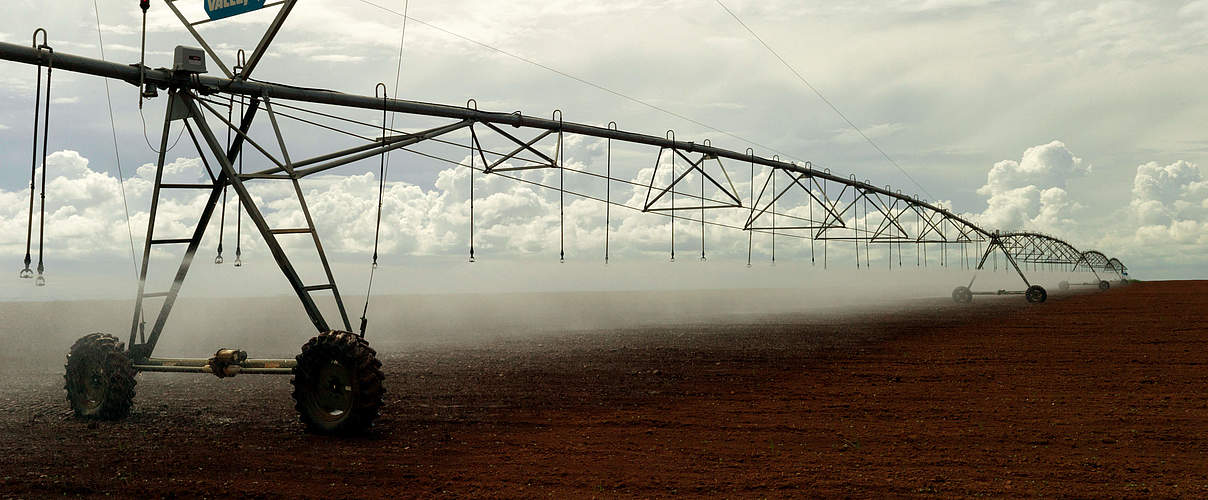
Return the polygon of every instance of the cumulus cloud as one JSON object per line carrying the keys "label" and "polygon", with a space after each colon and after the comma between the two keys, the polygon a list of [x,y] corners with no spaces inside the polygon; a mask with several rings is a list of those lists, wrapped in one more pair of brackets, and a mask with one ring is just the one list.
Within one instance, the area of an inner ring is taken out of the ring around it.
{"label": "cumulus cloud", "polygon": [[991,195],[1027,185],[1064,187],[1069,178],[1088,175],[1091,171],[1091,165],[1073,154],[1063,142],[1054,140],[1050,143],[1029,148],[1024,153],[1020,161],[1006,160],[996,163],[988,174],[987,184],[978,189],[978,194]]}
{"label": "cumulus cloud", "polygon": [[[1136,167],[1131,201],[1114,212],[1079,213],[1087,192],[1069,191],[1065,179],[1089,173],[1091,166],[1056,141],[1028,149],[1020,160],[995,163],[981,190],[988,206],[974,217],[990,228],[1052,231],[1083,249],[1097,249],[1128,262],[1180,265],[1208,262],[1208,183],[1198,165],[1183,161],[1162,165],[1152,161]],[[539,169],[507,173],[517,179],[473,172],[475,249],[479,259],[506,260],[528,255],[556,259],[563,244],[570,260],[598,259],[602,254],[605,224],[603,202],[569,194],[561,204],[557,189],[558,170]],[[46,244],[52,259],[92,260],[102,256],[121,257],[129,253],[130,240],[121,197],[124,188],[130,207],[134,246],[141,248],[155,172],[154,165],[141,165],[130,178],[120,180],[96,167],[76,151],[58,151],[48,157]],[[386,261],[411,256],[458,256],[469,252],[471,170],[464,167],[464,163],[439,171],[430,188],[402,181],[387,181],[383,194],[380,253]],[[329,255],[337,262],[359,262],[370,254],[377,211],[378,176],[372,172],[356,175],[327,175],[304,179],[302,187]],[[661,215],[613,206],[609,228],[613,257],[664,258],[669,249],[670,221]],[[172,190],[161,195],[155,235],[169,238],[189,236],[206,199],[202,191]],[[288,181],[253,181],[247,185],[272,228],[305,227],[304,217]],[[23,252],[29,192],[26,187],[0,192],[0,253],[19,257]],[[641,208],[651,174],[657,188],[672,181],[668,153],[658,165],[633,170],[632,184],[614,182],[612,201]],[[747,239],[742,231],[709,225],[704,234],[710,257],[745,258]],[[165,182],[204,183],[208,178],[200,159],[181,157],[164,165]],[[686,257],[698,251],[701,235],[699,221],[676,222],[677,252]],[[245,259],[267,258],[267,251],[244,215],[242,244]],[[233,193],[228,200],[224,233],[228,259],[233,250],[237,208]],[[708,221],[741,227],[747,214],[742,210],[720,210],[707,213]],[[577,179],[574,190],[595,194],[573,170],[588,170],[588,163],[567,159],[568,179]],[[780,255],[808,258],[809,247],[787,239],[777,248]],[[282,242],[290,252],[311,248],[309,238],[282,236]],[[217,246],[219,214],[207,232],[203,255]],[[770,238],[757,234],[753,240],[756,254],[769,252]],[[807,218],[808,205],[794,207],[787,201],[780,209]],[[700,184],[700,177],[693,173],[676,189],[686,191]],[[747,193],[751,185],[735,178],[738,193]],[[705,195],[722,200],[721,192],[710,186]],[[697,218],[696,211],[679,214]],[[167,249],[152,255],[167,256]]]}
{"label": "cumulus cloud", "polygon": [[1091,165],[1073,154],[1064,143],[1055,140],[1049,143],[1028,148],[1019,161],[1005,160],[997,163],[988,171],[986,184],[978,189],[977,193],[988,197],[987,207],[977,218],[988,227],[1007,230],[1030,229],[1057,230],[1069,224],[1069,212],[1080,207],[1070,197],[1066,190],[1069,179],[1088,175],[1091,171]]}
{"label": "cumulus cloud", "polygon": [[1194,164],[1184,161],[1179,161],[1162,167],[1157,162],[1150,162],[1137,167],[1132,190],[1133,197],[1131,205],[1144,223],[1162,223],[1182,217],[1196,217],[1200,214],[1208,197],[1208,183],[1204,180],[1198,167]]}
{"label": "cumulus cloud", "polygon": [[1097,213],[1082,213],[1083,200],[1089,193],[1069,191],[1068,179],[1089,175],[1091,165],[1075,155],[1061,142],[1055,141],[1027,149],[1020,161],[1000,161],[989,170],[986,183],[977,191],[986,198],[987,207],[975,218],[988,227],[1009,230],[1036,230],[1056,233],[1086,250],[1093,248],[1121,258],[1127,264],[1131,262],[1152,268],[1172,268],[1208,263],[1208,182],[1198,165],[1184,160],[1164,165],[1152,161],[1136,166],[1130,199],[1127,205]]}
{"label": "cumulus cloud", "polygon": [[[598,258],[604,246],[605,216],[603,202],[568,194],[561,205],[557,190],[542,186],[558,186],[557,169],[540,169],[508,173],[522,180],[475,172],[475,248],[479,257],[503,259],[520,255],[547,255],[555,259],[564,241],[568,259]],[[120,190],[124,187],[130,208],[134,246],[142,248],[156,167],[149,163],[138,167],[132,177],[119,181],[113,175],[93,168],[88,160],[75,151],[58,151],[48,157],[46,236],[48,252],[63,258],[89,258],[127,255],[130,244]],[[465,254],[470,246],[470,169],[455,165],[439,172],[430,190],[404,181],[387,181],[382,196],[382,222],[379,249],[383,256],[444,256]],[[373,247],[379,180],[374,172],[355,175],[324,175],[303,180],[303,190],[328,254],[336,260],[364,259]],[[614,206],[609,223],[613,256],[667,252],[671,227],[667,217]],[[190,236],[208,194],[200,190],[166,190],[161,193],[155,230],[156,237],[175,238]],[[271,228],[305,227],[305,219],[289,182],[253,180],[246,185]],[[0,193],[0,251],[11,256],[23,253],[29,191],[17,189]],[[164,182],[207,183],[208,177],[199,158],[178,158],[164,165]],[[642,207],[652,167],[637,171],[631,184],[613,183],[612,200],[631,206]],[[734,237],[739,231],[709,226],[705,235],[712,254],[745,255],[746,239]],[[232,190],[228,195],[224,233],[226,252],[233,251],[238,207]],[[258,253],[267,255],[258,234],[244,215],[242,240],[245,259]],[[684,220],[677,225],[681,246],[700,244],[700,226]],[[740,210],[725,214],[708,214],[709,220],[739,226],[745,214]],[[309,238],[281,236],[281,243],[289,250],[310,249]],[[205,248],[216,247],[220,214],[215,214],[206,235]],[[655,185],[671,182],[670,169],[661,169]],[[567,170],[585,170],[587,165],[568,159]],[[693,173],[677,189],[700,184]],[[719,192],[706,192],[709,196],[720,198]],[[559,213],[565,212],[565,226]]]}
{"label": "cumulus cloud", "polygon": [[1208,183],[1197,165],[1182,160],[1163,166],[1153,161],[1138,166],[1134,179],[1128,219],[1135,230],[1121,233],[1116,239],[1120,244],[1138,249],[1160,248],[1165,257],[1177,255],[1202,259],[1205,247],[1208,243]]}
{"label": "cumulus cloud", "polygon": [[[47,178],[46,227],[46,241],[51,253],[61,256],[77,256],[86,252],[116,252],[128,248],[126,228],[118,182],[112,175],[90,169],[88,160],[74,151],[58,151],[47,157],[47,165],[53,174]],[[30,192],[26,190],[0,191],[0,247],[5,255],[21,255],[24,251]],[[128,194],[137,197],[145,197],[151,184],[144,179],[134,178],[125,181]],[[37,230],[35,226],[34,235],[36,246]]]}

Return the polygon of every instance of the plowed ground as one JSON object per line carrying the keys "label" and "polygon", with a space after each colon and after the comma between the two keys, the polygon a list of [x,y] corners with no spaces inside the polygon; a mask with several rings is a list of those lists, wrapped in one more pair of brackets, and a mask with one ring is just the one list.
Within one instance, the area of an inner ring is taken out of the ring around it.
{"label": "plowed ground", "polygon": [[227,380],[185,375],[141,374],[134,413],[121,422],[86,422],[69,416],[58,375],[51,370],[0,372],[0,497],[84,496],[353,497],[458,495],[494,497],[825,496],[1208,496],[1208,282],[1141,282],[1100,293],[1054,295],[1043,305],[1027,306],[1020,297],[983,299],[962,308],[941,299],[874,314],[780,316],[724,325],[694,325],[547,336],[382,353],[388,378],[387,408],[371,436],[340,439],[305,434],[293,414],[288,377],[242,376]]}

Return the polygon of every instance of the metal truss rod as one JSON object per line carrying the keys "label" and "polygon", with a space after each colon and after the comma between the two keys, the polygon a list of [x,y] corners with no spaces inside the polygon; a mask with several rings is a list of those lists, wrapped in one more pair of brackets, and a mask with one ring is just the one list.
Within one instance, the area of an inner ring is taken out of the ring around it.
{"label": "metal truss rod", "polygon": [[268,47],[277,34],[296,3],[296,0],[285,0],[283,5],[256,47],[253,51],[252,55],[247,59],[246,64],[237,76],[245,80],[249,78],[250,74],[255,68],[267,50]]}
{"label": "metal truss rod", "polygon": [[[384,151],[391,151],[404,148],[460,129],[469,126],[470,121],[463,121],[427,130],[405,137],[387,138],[387,145],[383,147],[380,142],[350,148],[339,152],[323,155],[293,163],[295,177],[301,178],[328,170],[364,159],[379,155]],[[270,175],[282,172],[286,169],[280,167],[275,167],[251,173],[246,175]],[[327,162],[311,167],[301,169],[296,167],[315,164],[325,160]]]}

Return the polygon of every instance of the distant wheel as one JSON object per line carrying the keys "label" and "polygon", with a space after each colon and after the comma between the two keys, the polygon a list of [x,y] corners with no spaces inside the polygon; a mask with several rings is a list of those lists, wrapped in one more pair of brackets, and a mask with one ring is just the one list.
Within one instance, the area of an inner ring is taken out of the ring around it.
{"label": "distant wheel", "polygon": [[1110,288],[1110,284],[1109,282],[1105,280],[1101,280],[1098,285],[1100,290],[1102,291],[1106,291]]}
{"label": "distant wheel", "polygon": [[131,409],[135,393],[136,371],[123,343],[110,334],[92,333],[76,341],[69,352],[65,366],[65,387],[68,400],[76,416],[104,420],[116,420],[126,417]]}
{"label": "distant wheel", "polygon": [[1129,280],[1126,278],[1121,278],[1120,283],[1120,285],[1125,285],[1129,284]]}
{"label": "distant wheel", "polygon": [[383,404],[384,388],[380,361],[376,359],[376,353],[363,338],[350,332],[329,331],[310,339],[302,348],[302,352],[296,357],[297,363],[291,383],[294,387],[292,395],[301,420],[311,432],[327,434],[355,434],[369,431]]}
{"label": "distant wheel", "polygon": [[1027,302],[1036,304],[1045,302],[1047,298],[1047,292],[1041,285],[1032,285],[1025,291],[1025,297]]}
{"label": "distant wheel", "polygon": [[1059,284],[1059,289],[1065,291],[1063,290],[1068,290],[1070,287],[1070,283],[1067,281],[1062,280]]}
{"label": "distant wheel", "polygon": [[958,286],[953,290],[952,295],[954,302],[959,303],[971,303],[973,296],[971,291],[968,287],[962,286]]}

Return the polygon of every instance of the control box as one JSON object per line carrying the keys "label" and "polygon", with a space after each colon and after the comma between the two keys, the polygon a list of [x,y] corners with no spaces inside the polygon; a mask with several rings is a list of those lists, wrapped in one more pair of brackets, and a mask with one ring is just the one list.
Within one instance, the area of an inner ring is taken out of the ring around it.
{"label": "control box", "polygon": [[199,48],[180,46],[176,46],[174,53],[173,71],[184,72],[197,74],[206,72],[205,57],[204,51]]}

